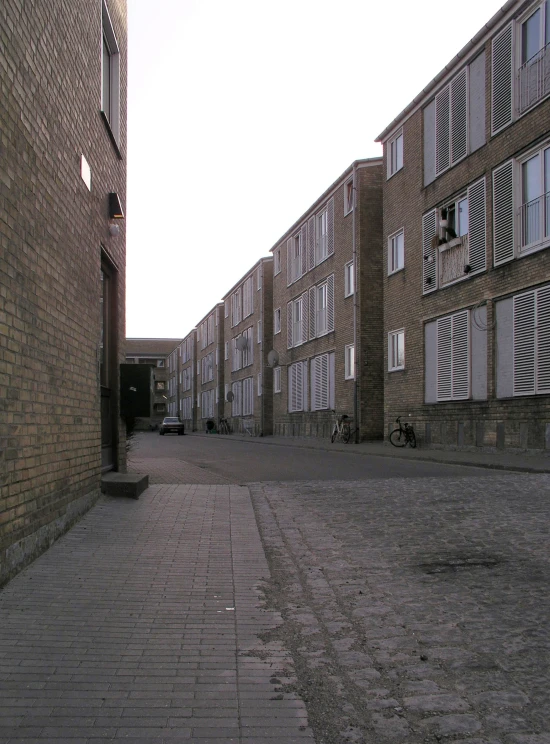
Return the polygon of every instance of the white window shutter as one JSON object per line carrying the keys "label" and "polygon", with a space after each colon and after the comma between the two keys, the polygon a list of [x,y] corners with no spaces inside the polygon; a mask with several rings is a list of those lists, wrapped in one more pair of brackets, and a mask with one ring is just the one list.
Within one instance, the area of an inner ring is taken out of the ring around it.
{"label": "white window shutter", "polygon": [[301,274],[302,276],[306,274],[308,270],[308,248],[307,223],[304,223],[301,228],[300,235],[301,257]]}
{"label": "white window shutter", "polygon": [[315,301],[316,295],[316,288],[312,286],[309,290],[309,340],[316,338],[316,326],[315,322],[316,318],[316,305]]}
{"label": "white window shutter", "polygon": [[301,334],[302,344],[308,340],[309,324],[308,292],[306,291],[302,296],[302,321]]}
{"label": "white window shutter", "polygon": [[537,290],[537,362],[536,393],[550,393],[550,286]]}
{"label": "white window shutter", "polygon": [[253,364],[254,350],[253,326],[248,329],[247,334],[248,342],[247,346],[248,358],[248,364],[251,365]]}
{"label": "white window shutter", "polygon": [[469,311],[467,310],[452,315],[452,399],[466,399],[470,396],[469,384],[470,376],[469,372],[470,366],[469,331]]}
{"label": "white window shutter", "polygon": [[514,162],[510,160],[493,171],[493,221],[494,243],[494,265],[496,266],[514,259],[514,237],[515,233],[514,226]]}
{"label": "white window shutter", "polygon": [[287,303],[287,348],[289,349],[293,347],[293,301]]}
{"label": "white window shutter", "polygon": [[514,395],[527,395],[535,393],[535,321],[536,317],[535,300],[535,292],[533,291],[514,297],[513,302],[513,389]]}
{"label": "white window shutter", "polygon": [[452,320],[451,316],[437,319],[437,401],[450,400],[452,396]]}
{"label": "white window shutter", "polygon": [[328,201],[327,208],[327,256],[333,255],[334,251],[334,199],[332,198]]}
{"label": "white window shutter", "polygon": [[437,274],[437,248],[434,244],[434,239],[437,234],[437,210],[433,210],[422,216],[423,265],[423,295],[438,289],[436,280]]}
{"label": "white window shutter", "polygon": [[435,138],[436,154],[436,176],[449,168],[450,162],[450,89],[447,85],[444,89],[437,94],[435,99],[436,119],[436,134]]}
{"label": "white window shutter", "polygon": [[453,165],[468,154],[468,68],[466,67],[452,80],[450,88],[451,94],[451,161]]}
{"label": "white window shutter", "polygon": [[328,357],[327,353],[316,357],[312,361],[312,382],[314,386],[312,390],[312,410],[324,410],[328,408],[329,396],[329,380]]}
{"label": "white window shutter", "polygon": [[292,239],[288,239],[287,242],[287,285],[292,284],[294,280],[293,273],[293,260],[292,256],[293,248],[293,243]]}
{"label": "white window shutter", "polygon": [[316,241],[315,230],[315,218],[313,215],[308,221],[308,227],[307,234],[308,232],[307,252],[308,260],[307,262],[308,266],[308,270],[314,269],[315,263],[315,245]]}
{"label": "white window shutter", "polygon": [[327,331],[334,331],[335,325],[335,315],[334,292],[334,276],[333,274],[328,277],[327,282]]}
{"label": "white window shutter", "polygon": [[468,238],[469,263],[472,273],[486,268],[486,186],[485,177],[468,187],[468,203],[469,215]]}
{"label": "white window shutter", "polygon": [[491,63],[492,77],[491,131],[493,135],[512,122],[513,114],[513,24],[511,23],[492,40],[492,59]]}

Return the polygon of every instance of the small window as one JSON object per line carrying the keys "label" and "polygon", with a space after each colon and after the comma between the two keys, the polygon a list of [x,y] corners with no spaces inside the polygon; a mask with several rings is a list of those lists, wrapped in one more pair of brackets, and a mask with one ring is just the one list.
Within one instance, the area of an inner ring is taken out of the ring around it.
{"label": "small window", "polygon": [[328,257],[328,208],[324,208],[316,217],[316,250],[315,263],[318,264]]}
{"label": "small window", "polygon": [[282,249],[278,248],[274,251],[274,275],[280,274],[281,270],[281,250]]}
{"label": "small window", "polygon": [[281,391],[281,369],[280,367],[276,367],[273,372],[274,388],[274,393],[280,393]]}
{"label": "small window", "polygon": [[388,274],[394,273],[404,268],[404,231],[400,229],[400,231],[391,236],[388,240]]}
{"label": "small window", "polygon": [[261,267],[258,267],[257,272],[257,290],[261,290],[262,284],[262,278]]}
{"label": "small window", "polygon": [[[165,365],[165,360],[163,359],[158,359],[157,362],[157,367],[164,367]],[[148,360],[145,361],[148,362]]]}
{"label": "small window", "polygon": [[348,215],[353,210],[354,202],[354,192],[353,177],[345,183],[344,188],[344,215]]}
{"label": "small window", "polygon": [[387,149],[387,155],[388,179],[398,171],[403,168],[403,134],[402,129],[393,139],[388,142]]}
{"label": "small window", "polygon": [[354,276],[354,262],[352,261],[345,265],[345,298],[354,294],[355,285]]}
{"label": "small window", "polygon": [[404,339],[405,337],[404,330],[399,330],[388,333],[388,371],[404,370],[405,362],[405,350]]}
{"label": "small window", "polygon": [[101,98],[101,112],[117,148],[120,140],[120,53],[109,14],[105,2],[102,2],[102,75]]}
{"label": "small window", "polygon": [[274,312],[274,334],[280,333],[281,331],[281,308],[277,308]]}
{"label": "small window", "polygon": [[347,380],[355,378],[355,352],[354,345],[345,345],[345,379]]}
{"label": "small window", "polygon": [[224,345],[224,359],[227,360],[228,360],[229,356],[229,342],[225,342]]}
{"label": "small window", "polygon": [[258,372],[257,379],[257,394],[259,398],[262,394],[262,374]]}
{"label": "small window", "polygon": [[262,327],[260,319],[258,322],[257,320],[257,343],[260,344],[262,340]]}

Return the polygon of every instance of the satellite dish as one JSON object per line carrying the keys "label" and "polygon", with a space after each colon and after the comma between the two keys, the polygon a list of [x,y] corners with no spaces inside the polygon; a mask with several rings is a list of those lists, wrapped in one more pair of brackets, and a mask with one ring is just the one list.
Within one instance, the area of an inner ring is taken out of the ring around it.
{"label": "satellite dish", "polygon": [[232,391],[228,391],[226,398],[228,402],[232,403],[234,399],[234,395]]}
{"label": "satellite dish", "polygon": [[248,338],[246,336],[240,335],[236,340],[236,344],[237,348],[239,351],[243,351],[247,346],[248,342]]}
{"label": "satellite dish", "polygon": [[278,364],[279,360],[279,356],[277,351],[273,350],[272,350],[268,353],[267,360],[268,364],[270,367],[274,367]]}

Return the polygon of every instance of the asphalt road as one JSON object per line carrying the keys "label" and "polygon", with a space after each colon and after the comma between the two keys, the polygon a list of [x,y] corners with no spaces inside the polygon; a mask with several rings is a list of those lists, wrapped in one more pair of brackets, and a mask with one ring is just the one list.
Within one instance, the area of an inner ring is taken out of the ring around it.
{"label": "asphalt road", "polygon": [[323,481],[343,481],[385,478],[445,478],[486,476],[492,472],[484,469],[390,457],[380,457],[351,453],[340,450],[333,451],[309,449],[291,445],[270,444],[269,440],[256,439],[248,441],[216,436],[211,437],[187,435],[183,437],[172,435],[159,436],[157,432],[138,432],[131,445],[129,469],[133,472],[148,473],[150,483],[244,484],[256,482]]}

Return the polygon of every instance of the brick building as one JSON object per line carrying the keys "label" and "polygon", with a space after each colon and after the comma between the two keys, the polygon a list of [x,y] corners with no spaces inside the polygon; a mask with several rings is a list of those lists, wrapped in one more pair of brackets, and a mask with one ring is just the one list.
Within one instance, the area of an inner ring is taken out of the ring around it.
{"label": "brick building", "polygon": [[180,418],[185,424],[186,431],[196,431],[197,427],[197,408],[196,404],[197,396],[196,358],[197,352],[197,332],[194,328],[182,341],[178,348],[179,350],[179,365],[178,386],[179,414]]}
{"label": "brick building", "polygon": [[219,303],[197,324],[196,337],[196,365],[195,369],[197,397],[196,402],[196,427],[204,431],[207,427],[207,422],[212,420],[216,424],[220,416],[223,392],[223,350],[224,326],[223,303]]}
{"label": "brick building", "polygon": [[272,434],[272,370],[267,361],[267,355],[272,348],[273,320],[272,290],[273,282],[273,257],[261,258],[252,268],[224,297],[224,335],[223,362],[224,380],[222,413],[228,420],[233,431],[250,433],[255,436]]}
{"label": "brick building", "polygon": [[[125,346],[126,354],[126,363],[133,363],[143,365],[149,365],[152,369],[152,391],[151,410],[148,418],[143,417],[138,420],[136,428],[143,429],[159,424],[166,415],[178,415],[170,413],[169,404],[170,391],[175,387],[175,383],[170,381],[170,370],[176,366],[173,353],[180,340],[171,338],[127,338]],[[175,378],[174,372],[171,379]]]}
{"label": "brick building", "polygon": [[379,136],[384,146],[384,232],[385,428],[391,429],[396,415],[409,413],[418,435],[429,445],[542,449],[550,445],[550,265],[546,251],[550,244],[550,2],[507,2],[504,7]]}
{"label": "brick building", "polygon": [[330,436],[334,418],[332,410],[351,416],[358,439],[378,439],[383,435],[382,310],[382,160],[377,158],[355,161],[283,236],[271,250],[274,259],[273,296],[273,434],[278,435],[301,436]]}
{"label": "brick building", "polygon": [[0,584],[35,557],[85,512],[100,495],[102,469],[125,469],[125,434],[119,414],[119,365],[123,360],[125,309],[125,230],[123,216],[126,186],[126,0],[106,0],[90,3],[85,0],[60,1],[55,12],[46,4],[13,0],[0,4],[1,147],[0,156],[0,394]]}

